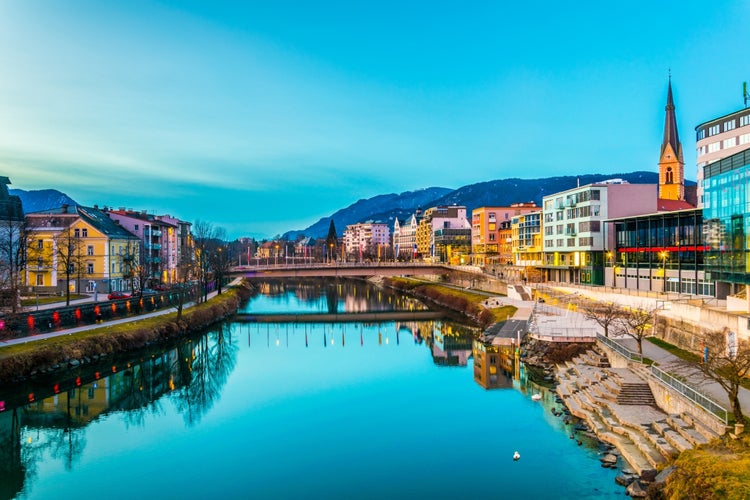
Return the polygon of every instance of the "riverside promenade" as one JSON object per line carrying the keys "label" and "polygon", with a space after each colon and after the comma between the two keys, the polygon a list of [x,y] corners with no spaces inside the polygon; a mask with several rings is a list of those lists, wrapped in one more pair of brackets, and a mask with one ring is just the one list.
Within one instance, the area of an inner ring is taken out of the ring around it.
{"label": "riverside promenade", "polygon": [[[558,295],[559,303],[558,308],[565,313],[555,321],[567,323],[570,328],[580,328],[583,324],[587,328],[594,328],[598,333],[603,335],[603,330],[596,322],[584,319],[583,314],[571,310],[568,305],[588,300],[617,303],[623,307],[649,309],[659,309],[659,315],[670,316],[674,315],[669,309],[663,308],[665,299],[630,295],[617,293],[615,289],[607,288],[600,291],[589,287],[577,287],[569,285],[551,285],[544,285],[544,290],[551,290]],[[704,394],[731,411],[731,407],[727,394],[718,383],[705,380],[695,369],[691,369],[681,360],[671,353],[644,339],[642,343],[643,356],[653,360],[662,370],[686,380],[687,384]],[[638,352],[637,341],[626,335],[614,335],[610,333],[610,338],[632,352]],[[739,397],[743,409],[750,415],[750,391],[741,387]],[[709,328],[713,325],[705,325]]]}
{"label": "riverside promenade", "polygon": [[[131,316],[119,319],[67,329],[63,329],[52,332],[33,335],[14,339],[0,340],[0,352],[2,352],[2,348],[6,346],[29,343],[56,337],[64,336],[114,325],[137,321],[148,318],[176,312],[176,307],[171,307],[136,316]],[[71,305],[92,302],[96,301],[93,294],[88,297],[69,301]],[[53,309],[61,304],[58,302],[38,306],[38,310],[49,309]],[[226,289],[239,283],[242,278],[237,278],[223,288]],[[215,290],[208,293],[207,300],[214,298],[219,293]],[[186,302],[183,306],[183,310],[193,307],[195,302]],[[37,306],[31,306],[26,308],[37,310]],[[106,300],[106,295],[99,294],[100,298],[102,295]]]}

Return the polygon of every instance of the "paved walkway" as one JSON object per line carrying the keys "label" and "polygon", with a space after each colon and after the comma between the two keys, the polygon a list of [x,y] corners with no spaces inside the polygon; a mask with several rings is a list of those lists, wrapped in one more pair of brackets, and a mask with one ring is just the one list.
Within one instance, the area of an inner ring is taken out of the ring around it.
{"label": "paved walkway", "polygon": [[[115,325],[139,320],[171,313],[177,310],[175,307],[169,307],[141,315],[128,317],[97,324],[86,325],[78,327],[25,337],[0,341],[0,351],[5,346],[27,343],[60,336],[69,335],[80,332],[101,328],[105,326]],[[72,306],[74,303],[89,302],[94,300],[93,294],[88,298],[70,302]],[[183,306],[183,310],[194,306],[196,302],[186,302]],[[225,290],[239,282],[241,278],[238,278],[223,288]],[[213,291],[208,293],[208,301],[217,295],[217,291]],[[47,308],[60,307],[60,303],[49,304]],[[43,306],[40,305],[40,311]]]}
{"label": "paved walkway", "polygon": [[[690,369],[688,365],[674,355],[644,339],[642,343],[643,355],[655,361],[661,369],[668,373],[685,378],[690,386],[719,403],[731,413],[731,407],[727,394],[718,383],[711,381],[705,381],[695,368]],[[551,286],[553,289],[570,294],[577,294],[591,300],[603,300],[615,302],[624,306],[645,308],[644,307],[656,308],[659,299],[626,295],[609,292],[595,295],[591,291],[570,287]],[[638,352],[637,341],[629,336],[609,336],[633,352]],[[750,417],[750,390],[740,388],[740,401],[743,409]],[[598,333],[603,334],[603,329],[596,323],[592,322]]]}

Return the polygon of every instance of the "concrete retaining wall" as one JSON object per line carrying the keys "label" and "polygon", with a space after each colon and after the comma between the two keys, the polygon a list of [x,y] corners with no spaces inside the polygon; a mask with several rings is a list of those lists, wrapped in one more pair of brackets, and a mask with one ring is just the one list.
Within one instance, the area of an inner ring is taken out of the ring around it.
{"label": "concrete retaining wall", "polygon": [[691,401],[675,390],[662,384],[650,376],[648,382],[655,399],[660,409],[669,414],[676,415],[688,414],[689,415],[719,435],[724,435],[726,428],[724,423],[698,407]]}

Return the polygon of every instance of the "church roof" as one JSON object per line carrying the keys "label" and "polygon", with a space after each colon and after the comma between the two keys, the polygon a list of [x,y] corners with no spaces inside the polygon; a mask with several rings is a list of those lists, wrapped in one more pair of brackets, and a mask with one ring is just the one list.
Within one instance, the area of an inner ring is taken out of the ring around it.
{"label": "church roof", "polygon": [[671,145],[675,155],[681,160],[682,158],[682,150],[678,132],[677,123],[675,115],[675,109],[671,84],[671,76],[670,78],[668,88],[667,104],[665,108],[666,112],[663,141],[661,149],[661,154],[663,155],[667,145]]}

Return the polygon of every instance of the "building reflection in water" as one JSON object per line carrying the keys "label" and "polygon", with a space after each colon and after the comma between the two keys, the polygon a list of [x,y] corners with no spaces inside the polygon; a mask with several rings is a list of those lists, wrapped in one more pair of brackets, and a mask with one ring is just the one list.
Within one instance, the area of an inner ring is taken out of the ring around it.
{"label": "building reflection in water", "polygon": [[[223,324],[198,338],[185,340],[175,348],[148,356],[135,362],[106,366],[98,365],[81,369],[78,376],[50,383],[24,395],[10,395],[15,404],[0,411],[0,500],[15,498],[23,489],[27,477],[33,477],[39,463],[50,460],[60,460],[66,469],[71,469],[81,456],[86,446],[86,427],[91,421],[119,411],[128,425],[143,425],[147,415],[161,413],[161,399],[169,397],[188,425],[194,425],[208,412],[219,397],[223,386],[236,363],[237,346],[228,330],[229,324]],[[27,404],[19,403],[25,399]]]}
{"label": "building reflection in water", "polygon": [[264,306],[260,298],[265,297],[274,298],[274,305],[283,304],[287,312],[302,312],[294,310],[298,308],[309,311],[332,313],[343,313],[428,310],[426,306],[417,300],[400,294],[394,291],[374,288],[369,283],[357,280],[345,279],[310,279],[308,280],[271,280],[256,282],[254,285],[260,296],[250,300],[246,309],[255,313],[261,313]]}
{"label": "building reflection in water", "polygon": [[473,340],[472,351],[474,362],[474,379],[477,384],[486,389],[512,388],[514,379],[519,380],[521,376],[521,367],[517,353],[516,342],[512,339],[495,338],[491,341]]}

